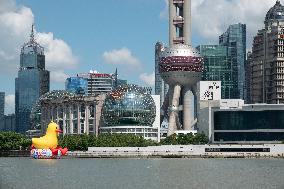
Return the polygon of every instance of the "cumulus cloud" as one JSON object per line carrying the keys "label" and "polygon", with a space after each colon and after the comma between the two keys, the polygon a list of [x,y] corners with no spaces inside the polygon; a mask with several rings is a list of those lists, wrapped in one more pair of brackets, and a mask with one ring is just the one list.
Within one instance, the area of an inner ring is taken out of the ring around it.
{"label": "cumulus cloud", "polygon": [[[230,24],[243,23],[247,25],[247,36],[248,46],[251,46],[253,36],[256,35],[257,31],[263,28],[264,26],[263,22],[267,11],[275,4],[275,0],[213,0],[196,0],[192,2],[192,28],[195,34],[199,34],[205,42],[218,42],[218,36],[226,30]],[[166,14],[165,10],[161,11]]]}
{"label": "cumulus cloud", "polygon": [[6,95],[5,98],[5,114],[8,115],[6,114],[11,114],[15,112],[15,95],[9,94],[11,95]]}
{"label": "cumulus cloud", "polygon": [[148,85],[150,86],[154,86],[155,84],[155,73],[154,72],[150,74],[144,73],[142,73],[139,77],[140,79]]}
{"label": "cumulus cloud", "polygon": [[49,32],[50,33],[37,33],[37,39],[38,43],[45,47],[45,53],[47,65],[47,69],[49,69],[53,70],[58,69],[75,68],[75,67],[78,62],[77,58],[73,55],[72,50],[68,45],[67,43],[60,39],[55,39],[53,33]]}
{"label": "cumulus cloud", "polygon": [[11,73],[11,72],[15,74],[17,72],[17,68],[19,64],[19,60],[20,46],[26,41],[24,40],[28,38],[29,28],[33,22],[34,18],[31,9],[26,7],[22,7],[17,9],[14,5],[13,1],[9,0],[2,0],[0,3],[0,42],[1,40],[0,47],[0,67],[1,65],[0,73]]}
{"label": "cumulus cloud", "polygon": [[140,61],[135,57],[129,49],[124,47],[125,48],[110,50],[112,51],[107,51],[103,53],[103,58],[106,63],[117,65],[127,65],[136,66],[140,65]]}
{"label": "cumulus cloud", "polygon": [[[17,6],[14,0],[0,0],[0,42],[0,67],[1,65],[0,73],[13,73],[14,78],[18,70],[17,69],[19,66],[20,48],[24,43],[28,41],[30,33],[32,23],[34,23],[34,16],[32,11],[30,8],[23,6]],[[59,69],[61,73],[66,69],[75,68],[78,63],[77,57],[73,54],[72,50],[68,44],[64,40],[55,38],[53,32],[44,33],[39,31],[36,35],[36,39],[39,44],[45,48],[46,63],[46,67],[51,73],[51,81],[56,81],[54,82],[62,81],[57,78],[53,78],[54,74],[56,76],[60,75],[57,73],[53,74],[52,72],[58,72]]]}
{"label": "cumulus cloud", "polygon": [[69,76],[68,75],[63,72],[65,71],[59,70],[55,71],[52,71],[50,74],[51,80],[54,82],[60,83],[64,83]]}

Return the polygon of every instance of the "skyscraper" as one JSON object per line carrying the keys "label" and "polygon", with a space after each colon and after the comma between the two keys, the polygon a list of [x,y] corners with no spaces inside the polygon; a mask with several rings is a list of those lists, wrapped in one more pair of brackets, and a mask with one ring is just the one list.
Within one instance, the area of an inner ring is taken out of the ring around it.
{"label": "skyscraper", "polygon": [[250,50],[247,54],[247,59],[245,65],[245,82],[246,80],[245,85],[245,103],[249,104],[253,103],[251,101],[251,86],[250,88],[251,84],[251,69],[252,67],[250,66],[252,62],[252,54]]}
{"label": "skyscraper", "polygon": [[36,102],[39,97],[49,91],[50,85],[50,76],[49,71],[45,70],[45,59],[44,50],[35,40],[34,33],[34,29],[32,25],[32,29],[29,42],[25,43],[21,49],[20,62],[20,67],[18,72],[18,76],[15,80],[15,102],[16,124],[16,131],[23,133],[31,128],[30,114],[33,106]]}
{"label": "skyscraper", "polygon": [[163,43],[159,42],[157,42],[155,46],[155,95],[160,95],[160,105],[162,106],[164,102],[166,95],[168,91],[168,86],[161,77],[159,70],[160,53],[164,50],[164,46]]}
{"label": "skyscraper", "polygon": [[232,78],[234,83],[234,87],[235,91],[232,91],[231,98],[239,99],[244,99],[244,95],[245,73],[245,69],[244,69],[246,57],[246,26],[245,24],[237,23],[239,24],[230,25],[226,32],[219,36],[219,44],[227,47],[228,48],[227,52],[230,59],[231,64],[232,68]]}
{"label": "skyscraper", "polygon": [[235,90],[234,87],[234,82],[232,78],[232,71],[229,57],[228,56],[228,49],[226,46],[216,45],[202,45],[197,47],[201,55],[204,59],[204,70],[202,74],[202,80],[205,81],[221,81],[221,93],[222,99],[229,99],[234,98],[234,94]]}
{"label": "skyscraper", "polygon": [[267,12],[264,23],[265,24],[265,28],[258,31],[257,35],[254,37],[252,51],[249,62],[250,72],[247,74],[250,85],[249,87],[250,93],[249,100],[250,98],[251,103],[261,103],[276,104],[280,104],[284,103],[284,47],[283,49],[284,41],[284,6],[281,5],[280,1],[276,1],[276,4]]}
{"label": "skyscraper", "polygon": [[5,101],[5,94],[4,92],[0,92],[0,131],[4,129],[5,121],[4,122],[4,117]]}

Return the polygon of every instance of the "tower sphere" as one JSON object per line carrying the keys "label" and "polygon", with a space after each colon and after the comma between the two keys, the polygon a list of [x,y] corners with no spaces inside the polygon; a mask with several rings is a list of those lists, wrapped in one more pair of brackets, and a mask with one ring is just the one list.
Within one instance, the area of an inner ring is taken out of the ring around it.
{"label": "tower sphere", "polygon": [[201,79],[201,75],[203,70],[203,59],[200,54],[197,50],[188,45],[181,44],[177,44],[172,46],[165,49],[160,55],[160,60],[159,67],[162,78],[170,85],[174,85],[178,84],[183,86],[187,85],[192,86],[196,84]]}

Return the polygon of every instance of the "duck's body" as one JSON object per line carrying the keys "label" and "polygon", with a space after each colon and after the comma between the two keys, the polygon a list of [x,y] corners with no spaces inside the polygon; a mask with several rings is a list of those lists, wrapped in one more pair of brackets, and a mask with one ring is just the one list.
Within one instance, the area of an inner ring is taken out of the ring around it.
{"label": "duck's body", "polygon": [[40,149],[52,149],[57,147],[58,143],[58,141],[57,136],[47,135],[44,136],[39,138],[32,138],[32,142],[35,148]]}
{"label": "duck's body", "polygon": [[46,133],[46,135],[42,137],[38,138],[32,138],[32,143],[35,148],[40,149],[53,149],[57,147],[58,145],[57,132],[60,132],[60,130],[58,130],[58,125],[56,123],[52,122],[48,125],[48,127]]}

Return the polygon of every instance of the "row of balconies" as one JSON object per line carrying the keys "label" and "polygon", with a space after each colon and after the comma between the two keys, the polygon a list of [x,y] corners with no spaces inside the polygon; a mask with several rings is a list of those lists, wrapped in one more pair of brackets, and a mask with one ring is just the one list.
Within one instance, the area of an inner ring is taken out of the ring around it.
{"label": "row of balconies", "polygon": [[174,25],[180,25],[184,24],[184,18],[180,16],[178,16],[174,18],[173,21]]}
{"label": "row of balconies", "polygon": [[184,44],[185,42],[185,38],[183,37],[176,37],[178,38],[174,38],[173,41],[174,44],[180,44],[180,43]]}
{"label": "row of balconies", "polygon": [[176,4],[183,4],[184,2],[184,0],[173,0],[173,3]]}

